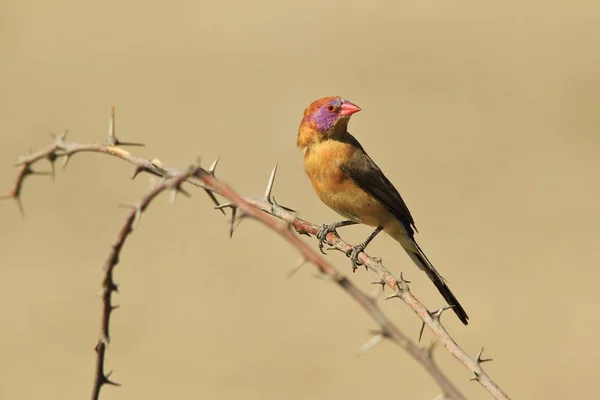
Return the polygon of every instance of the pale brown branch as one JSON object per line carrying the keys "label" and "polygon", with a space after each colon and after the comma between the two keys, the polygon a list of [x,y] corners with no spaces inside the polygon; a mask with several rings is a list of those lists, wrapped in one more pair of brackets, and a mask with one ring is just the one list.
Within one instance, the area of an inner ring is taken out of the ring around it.
{"label": "pale brown branch", "polygon": [[[429,327],[448,351],[471,372],[472,376],[496,399],[509,399],[508,395],[501,389],[481,367],[481,361],[471,356],[457,344],[442,324],[439,317],[442,313],[431,312],[410,292],[407,282],[403,279],[394,277],[378,258],[368,256],[365,252],[361,252],[358,257],[360,262],[379,276],[380,281],[375,283],[388,285],[394,292],[389,298],[398,297],[416,313],[425,325]],[[268,203],[261,199],[246,198],[249,204],[256,208],[266,212],[293,225],[298,233],[316,236],[320,226],[297,217],[294,213]],[[328,245],[346,254],[353,246],[331,232],[326,237]]]}
{"label": "pale brown branch", "polygon": [[[448,397],[454,399],[466,399],[434,363],[431,352],[419,346],[395,326],[381,311],[374,300],[359,289],[344,275],[340,273],[337,269],[292,231],[290,227],[297,227],[293,222],[281,225],[260,210],[269,211],[255,206],[249,201],[241,196],[231,188],[217,179],[206,171],[200,170],[196,176],[202,181],[249,216],[259,221],[283,237],[292,245],[299,250],[304,258],[315,266],[345,291],[364,308],[367,313],[377,322],[381,329],[378,334],[391,340],[403,348],[425,368]],[[267,187],[272,188],[272,177]]]}
{"label": "pale brown branch", "polygon": [[[212,196],[217,208],[231,207],[234,211],[239,208],[245,216],[251,216],[279,233],[302,252],[304,258],[316,266],[347,292],[377,321],[382,329],[378,334],[390,339],[401,346],[418,361],[434,378],[448,397],[463,399],[464,397],[448,380],[432,361],[431,353],[420,347],[395,327],[381,312],[374,301],[354,286],[347,278],[338,272],[314,250],[289,230],[287,226],[293,226],[297,233],[315,236],[320,227],[297,217],[293,211],[277,204],[270,198],[273,184],[274,171],[269,181],[264,200],[241,196],[215,178],[213,167],[210,171],[198,170],[193,178],[173,168],[165,166],[157,160],[150,160],[132,154],[112,144],[85,144],[69,143],[65,141],[66,134],[56,137],[52,145],[20,158],[17,164],[19,169],[15,183],[6,198],[12,198],[20,202],[24,178],[32,173],[31,166],[37,162],[45,159],[52,163],[62,157],[66,162],[72,155],[82,152],[95,152],[111,155],[132,164],[135,168],[134,176],[143,171],[160,177],[174,179],[185,175],[184,181],[193,185],[218,194],[228,199],[231,203],[222,205]],[[440,322],[440,313],[429,311],[410,291],[407,282],[403,279],[394,277],[380,260],[361,252],[358,257],[359,261],[369,269],[377,274],[380,280],[376,283],[390,287],[393,291],[391,298],[399,298],[415,312],[425,325],[429,327],[448,351],[472,373],[473,379],[478,381],[495,399],[505,399],[509,398],[481,367],[483,360],[479,357],[471,357],[455,342]],[[326,238],[329,245],[345,253],[353,247],[333,233],[329,233]],[[283,228],[265,214],[267,213],[288,223]],[[132,223],[140,212],[131,212]]]}
{"label": "pale brown branch", "polygon": [[91,399],[98,400],[100,393],[102,387],[107,384],[119,385],[109,379],[111,373],[105,373],[104,369],[106,349],[110,341],[110,320],[112,313],[118,306],[113,305],[112,298],[113,293],[118,291],[118,287],[114,280],[114,270],[119,261],[120,255],[127,238],[132,232],[141,215],[155,198],[161,193],[166,190],[179,190],[182,183],[191,176],[197,173],[198,169],[192,166],[188,171],[180,173],[169,179],[167,179],[153,188],[145,195],[142,198],[137,206],[131,207],[131,211],[127,215],[124,222],[111,246],[110,252],[104,265],[104,278],[102,284],[102,290],[101,294],[103,306],[102,311],[100,335],[95,349],[97,354],[95,375]]}

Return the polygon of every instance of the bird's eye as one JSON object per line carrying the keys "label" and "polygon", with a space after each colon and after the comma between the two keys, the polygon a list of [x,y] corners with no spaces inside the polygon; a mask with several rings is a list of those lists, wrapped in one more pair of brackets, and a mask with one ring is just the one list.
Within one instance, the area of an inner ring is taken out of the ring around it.
{"label": "bird's eye", "polygon": [[329,105],[328,104],[327,109],[329,112],[333,112],[335,108],[333,105]]}

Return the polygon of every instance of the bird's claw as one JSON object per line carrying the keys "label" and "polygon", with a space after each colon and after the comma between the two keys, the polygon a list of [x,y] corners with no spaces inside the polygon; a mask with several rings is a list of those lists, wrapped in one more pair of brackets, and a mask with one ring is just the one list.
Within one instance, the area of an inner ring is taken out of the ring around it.
{"label": "bird's claw", "polygon": [[333,233],[337,236],[339,236],[336,230],[337,226],[334,222],[330,224],[326,224],[322,225],[318,231],[316,236],[318,240],[319,249],[321,253],[326,254],[324,250],[324,243],[326,242],[326,238],[329,233]]}
{"label": "bird's claw", "polygon": [[359,244],[361,245],[354,246],[346,252],[346,256],[347,256],[351,259],[353,272],[355,272],[359,265],[360,266],[364,264],[358,260],[358,255],[362,252],[363,252],[365,247],[363,244]]}

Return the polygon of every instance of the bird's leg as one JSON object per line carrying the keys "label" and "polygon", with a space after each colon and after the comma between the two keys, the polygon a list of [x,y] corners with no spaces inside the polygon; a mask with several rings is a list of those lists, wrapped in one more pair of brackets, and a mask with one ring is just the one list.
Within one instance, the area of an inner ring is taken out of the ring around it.
{"label": "bird's leg", "polygon": [[351,259],[353,268],[353,273],[357,268],[359,266],[363,264],[358,260],[358,254],[363,251],[374,238],[383,230],[383,226],[378,226],[369,236],[366,240],[361,243],[353,247],[345,253]]}
{"label": "bird's leg", "polygon": [[319,241],[319,248],[322,253],[326,254],[323,249],[324,243],[326,237],[329,233],[333,233],[338,236],[336,229],[340,227],[352,225],[356,224],[357,222],[349,220],[344,221],[331,223],[329,224],[325,224],[321,227],[317,233],[317,238]]}

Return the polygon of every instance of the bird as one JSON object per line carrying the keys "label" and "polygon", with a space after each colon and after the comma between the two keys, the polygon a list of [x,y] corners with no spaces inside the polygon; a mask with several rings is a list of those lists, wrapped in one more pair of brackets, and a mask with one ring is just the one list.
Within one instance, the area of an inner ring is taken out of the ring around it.
{"label": "bird", "polygon": [[468,324],[468,315],[448,286],[447,282],[435,268],[416,241],[414,236],[417,231],[414,220],[405,202],[395,187],[371,158],[355,137],[347,131],[350,116],[362,110],[357,105],[339,96],[330,96],[315,100],[306,108],[298,130],[297,146],[304,156],[304,169],[317,195],[323,203],[347,220],[323,225],[318,232],[319,247],[323,253],[323,242],[330,231],[337,235],[337,228],[357,224],[363,224],[376,228],[364,241],[354,247],[346,254],[353,260],[353,272],[360,263],[357,257],[382,230],[397,241],[416,265],[423,270],[464,325]]}

